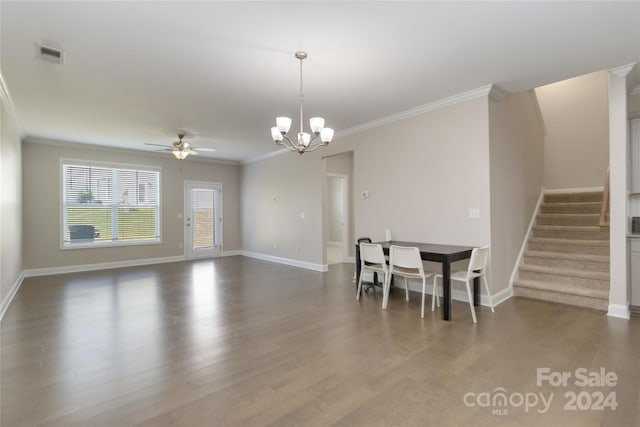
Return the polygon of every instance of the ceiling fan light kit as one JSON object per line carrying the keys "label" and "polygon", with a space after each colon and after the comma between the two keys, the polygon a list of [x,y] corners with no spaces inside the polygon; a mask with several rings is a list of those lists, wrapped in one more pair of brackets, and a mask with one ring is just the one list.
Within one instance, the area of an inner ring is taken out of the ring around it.
{"label": "ceiling fan light kit", "polygon": [[288,117],[276,117],[276,126],[271,128],[271,135],[276,145],[281,145],[291,151],[297,152],[300,154],[313,151],[322,146],[326,146],[333,139],[334,133],[333,129],[324,127],[325,122],[324,118],[318,117],[314,117],[310,119],[310,129],[311,133],[304,132],[303,107],[303,76],[302,72],[303,60],[308,57],[307,53],[303,51],[297,51],[294,56],[300,61],[300,90],[299,94],[300,106],[300,130],[297,134],[296,142],[292,141],[287,135],[290,129],[292,123],[292,119]]}
{"label": "ceiling fan light kit", "polygon": [[[168,151],[172,153],[176,158],[180,160],[184,160],[189,154],[195,155],[199,154],[194,149],[191,143],[187,141],[183,141],[183,138],[187,135],[184,133],[178,133],[179,141],[174,142],[171,146],[149,143],[145,143],[145,145],[158,146],[167,148],[159,151]],[[202,148],[202,147],[197,150],[212,152],[214,152],[217,150],[213,148]]]}

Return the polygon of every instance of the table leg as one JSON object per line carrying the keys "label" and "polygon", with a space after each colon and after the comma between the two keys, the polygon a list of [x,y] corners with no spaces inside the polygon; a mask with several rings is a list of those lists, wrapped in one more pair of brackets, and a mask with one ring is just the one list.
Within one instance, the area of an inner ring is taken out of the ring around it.
{"label": "table leg", "polygon": [[443,283],[443,290],[442,313],[442,319],[446,321],[451,320],[451,295],[450,272],[450,264],[448,260],[447,260],[442,263]]}
{"label": "table leg", "polygon": [[480,277],[475,277],[473,283],[473,288],[474,306],[480,306]]}

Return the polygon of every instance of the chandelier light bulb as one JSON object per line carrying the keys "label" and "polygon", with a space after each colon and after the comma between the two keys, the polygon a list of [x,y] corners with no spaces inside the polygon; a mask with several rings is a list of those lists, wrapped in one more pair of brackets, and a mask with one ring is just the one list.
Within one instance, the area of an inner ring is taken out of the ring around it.
{"label": "chandelier light bulb", "polygon": [[288,117],[277,117],[276,120],[276,125],[279,130],[283,135],[287,133],[291,127],[292,119]]}
{"label": "chandelier light bulb", "polygon": [[311,139],[311,135],[308,133],[304,132],[300,132],[299,134],[298,132],[298,145],[301,146],[305,147],[305,148],[309,146]]}
{"label": "chandelier light bulb", "polygon": [[333,138],[334,134],[334,130],[330,128],[323,128],[320,133],[320,136],[321,140],[325,145],[329,143]]}
{"label": "chandelier light bulb", "polygon": [[314,117],[310,119],[310,126],[311,132],[315,135],[319,134],[324,127],[324,119],[320,117]]}
{"label": "chandelier light bulb", "polygon": [[281,132],[277,126],[271,128],[271,135],[274,141],[276,142],[280,142],[282,141],[284,137]]}

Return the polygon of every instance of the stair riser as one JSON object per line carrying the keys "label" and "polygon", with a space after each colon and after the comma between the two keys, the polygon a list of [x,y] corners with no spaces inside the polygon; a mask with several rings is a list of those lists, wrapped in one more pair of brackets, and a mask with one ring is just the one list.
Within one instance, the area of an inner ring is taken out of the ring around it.
{"label": "stair riser", "polygon": [[521,286],[514,286],[514,295],[518,297],[530,298],[566,304],[593,309],[606,312],[608,309],[608,301],[596,298],[592,298],[573,295],[561,294],[541,290],[519,287]]}
{"label": "stair riser", "polygon": [[609,263],[599,262],[594,262],[579,260],[571,260],[554,258],[531,256],[524,256],[524,263],[530,265],[535,265],[549,267],[583,271],[602,272],[609,273]]}
{"label": "stair riser", "polygon": [[594,231],[572,230],[547,230],[533,229],[533,237],[564,239],[587,240],[598,240],[609,241],[609,233],[606,231]]}
{"label": "stair riser", "polygon": [[594,192],[592,193],[576,193],[554,194],[544,194],[544,203],[565,203],[588,202],[602,202],[603,198],[603,192]]}
{"label": "stair riser", "polygon": [[541,213],[548,214],[552,214],[556,213],[563,214],[599,214],[601,210],[601,204],[583,204],[569,205],[543,204],[541,207]]}
{"label": "stair riser", "polygon": [[538,216],[536,223],[538,225],[545,225],[568,226],[599,226],[599,216],[592,216],[587,217],[579,216],[572,216],[550,217]]}
{"label": "stair riser", "polygon": [[528,250],[537,251],[583,254],[594,255],[609,255],[609,246],[582,245],[561,243],[541,242],[528,242]]}
{"label": "stair riser", "polygon": [[573,286],[577,288],[579,287],[589,289],[601,289],[599,290],[609,289],[609,281],[589,278],[558,275],[550,273],[529,271],[525,270],[520,270],[519,274],[519,278],[525,280],[540,281],[556,283],[560,283]]}

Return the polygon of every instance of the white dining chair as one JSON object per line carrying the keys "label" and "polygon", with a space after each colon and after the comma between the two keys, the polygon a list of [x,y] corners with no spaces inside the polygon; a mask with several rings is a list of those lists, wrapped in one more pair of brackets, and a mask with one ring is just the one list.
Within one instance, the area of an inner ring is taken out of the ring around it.
{"label": "white dining chair", "polygon": [[[379,244],[360,242],[359,245],[361,269],[357,290],[356,299],[359,300],[361,294],[364,272],[369,271],[383,275],[383,292],[388,285],[389,277],[389,268],[386,262],[382,246]],[[383,309],[384,305],[384,296],[383,299]]]}
{"label": "white dining chair", "polygon": [[[488,262],[489,246],[483,246],[485,247],[473,248],[467,270],[453,271],[450,276],[451,281],[465,282],[473,322],[477,324],[477,320],[473,298],[470,286],[471,281],[479,277],[484,283],[490,305],[491,311],[495,313],[494,306],[486,277],[486,269]],[[432,311],[434,310],[436,301],[439,303],[439,287],[437,280],[443,278],[442,274],[436,274],[434,277],[432,303]]]}
{"label": "white dining chair", "polygon": [[[422,279],[422,300],[421,317],[424,318],[424,307],[426,288],[426,278],[434,275],[435,273],[429,272],[425,272],[419,249],[417,247],[413,247],[390,245],[390,276],[397,275],[404,278],[406,301],[409,301],[408,278]],[[383,303],[383,309],[387,308],[389,289],[389,283],[384,290]]]}

